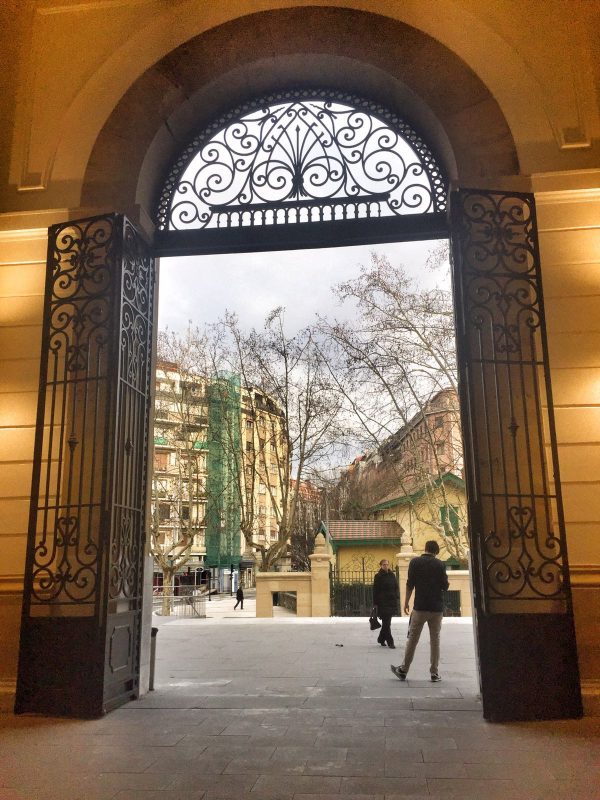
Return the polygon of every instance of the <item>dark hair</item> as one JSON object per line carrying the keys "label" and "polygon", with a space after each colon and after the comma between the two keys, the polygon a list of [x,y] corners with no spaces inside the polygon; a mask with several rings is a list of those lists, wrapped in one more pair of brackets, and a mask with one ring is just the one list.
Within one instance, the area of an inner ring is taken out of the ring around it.
{"label": "dark hair", "polygon": [[435,555],[439,554],[440,550],[439,546],[436,540],[428,540],[425,544],[425,551]]}

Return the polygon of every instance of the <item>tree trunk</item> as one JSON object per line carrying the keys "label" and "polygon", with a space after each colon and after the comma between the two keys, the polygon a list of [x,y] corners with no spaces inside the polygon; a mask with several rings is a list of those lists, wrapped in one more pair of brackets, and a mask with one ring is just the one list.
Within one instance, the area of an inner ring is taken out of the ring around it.
{"label": "tree trunk", "polygon": [[170,616],[171,612],[171,607],[172,597],[174,593],[174,570],[163,568],[163,593],[162,616]]}

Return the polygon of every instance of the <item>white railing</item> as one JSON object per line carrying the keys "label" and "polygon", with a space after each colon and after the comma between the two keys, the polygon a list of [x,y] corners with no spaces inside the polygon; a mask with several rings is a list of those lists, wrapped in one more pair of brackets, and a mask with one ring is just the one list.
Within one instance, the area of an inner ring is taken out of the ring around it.
{"label": "white railing", "polygon": [[[173,616],[181,618],[206,618],[206,593],[195,589],[192,593],[186,594],[173,595],[155,594],[153,597],[153,613],[160,616]],[[168,609],[168,613],[165,615],[165,605]]]}

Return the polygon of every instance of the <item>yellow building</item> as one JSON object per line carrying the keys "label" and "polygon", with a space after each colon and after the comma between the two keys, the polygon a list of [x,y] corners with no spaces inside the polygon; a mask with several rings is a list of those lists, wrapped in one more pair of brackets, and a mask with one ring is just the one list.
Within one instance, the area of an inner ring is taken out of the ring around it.
{"label": "yellow building", "polygon": [[464,520],[460,518],[466,509],[465,481],[451,473],[445,473],[442,478],[432,482],[426,490],[418,490],[412,495],[393,493],[371,508],[369,516],[372,520],[394,521],[403,529],[405,542],[418,554],[424,552],[426,540],[436,539],[440,546],[440,559],[458,564],[456,549],[446,543],[446,539],[441,535],[447,515],[450,530],[459,538],[463,537],[466,541],[466,532],[464,528]]}
{"label": "yellow building", "polygon": [[395,520],[385,521],[344,520],[336,521],[322,522],[318,531],[324,534],[331,545],[337,571],[344,574],[346,583],[352,580],[359,582],[372,582],[374,573],[378,571],[381,559],[387,559],[393,567],[396,563],[396,554],[400,551],[403,530]]}
{"label": "yellow building", "polygon": [[[256,554],[261,547],[266,548],[277,542],[282,511],[282,496],[290,479],[282,413],[271,398],[255,387],[250,387],[242,392],[242,442],[244,474],[243,479],[243,499],[242,520],[255,545],[252,549]],[[245,539],[242,547],[247,547]]]}
{"label": "yellow building", "polygon": [[[597,3],[589,2],[426,0],[418,2],[319,0],[237,0],[232,3],[31,1],[3,7],[0,175],[0,615],[0,690],[8,707],[16,694],[19,653],[18,709],[97,716],[144,691],[148,681],[150,627],[144,577],[152,569],[143,535],[147,498],[149,411],[153,403],[152,368],[155,260],[168,254],[313,247],[449,235],[453,250],[466,466],[471,535],[478,546],[475,607],[485,715],[490,719],[580,714],[580,687],[591,710],[600,684],[600,559],[598,470],[600,465],[600,312],[600,115],[598,107]],[[310,176],[292,174],[292,194],[284,207],[222,207],[215,198],[208,230],[171,230],[169,198],[190,143],[208,141],[226,122],[295,89],[303,99],[323,86],[321,99],[368,108],[421,152],[420,166],[437,164],[430,191],[434,208],[419,215],[377,215],[386,192],[367,192],[360,209],[348,194],[327,204],[305,198]],[[503,563],[516,582],[508,588],[495,578],[494,556],[508,541],[510,558],[530,565],[520,572]],[[495,293],[481,270],[503,267]],[[473,303],[487,296],[499,301],[476,309]],[[528,550],[532,529],[541,553]],[[551,566],[540,579],[541,561]]]}

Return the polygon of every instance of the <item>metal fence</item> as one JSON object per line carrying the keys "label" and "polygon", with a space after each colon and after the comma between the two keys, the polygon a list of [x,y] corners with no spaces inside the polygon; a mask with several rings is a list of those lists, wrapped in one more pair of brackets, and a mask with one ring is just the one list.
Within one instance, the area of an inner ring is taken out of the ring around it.
{"label": "metal fence", "polygon": [[373,604],[372,586],[376,571],[368,570],[341,570],[333,569],[330,577],[332,616],[369,617]]}
{"label": "metal fence", "polygon": [[178,596],[158,594],[153,596],[153,613],[160,616],[164,616],[165,606],[167,602],[169,611],[168,616],[195,618],[206,618],[206,594],[195,591],[192,593]]}
{"label": "metal fence", "polygon": [[[370,615],[373,604],[372,586],[376,571],[368,571],[362,570],[348,571],[332,569],[330,579],[331,612],[333,616],[345,616],[366,617]],[[461,592],[457,590],[448,590],[443,593],[444,616],[461,616]],[[396,568],[396,576],[398,579],[398,572]],[[401,587],[401,594],[405,588]],[[397,612],[401,614],[400,607]]]}
{"label": "metal fence", "polygon": [[461,617],[461,590],[448,590],[443,593],[444,611],[444,616],[450,616]]}

